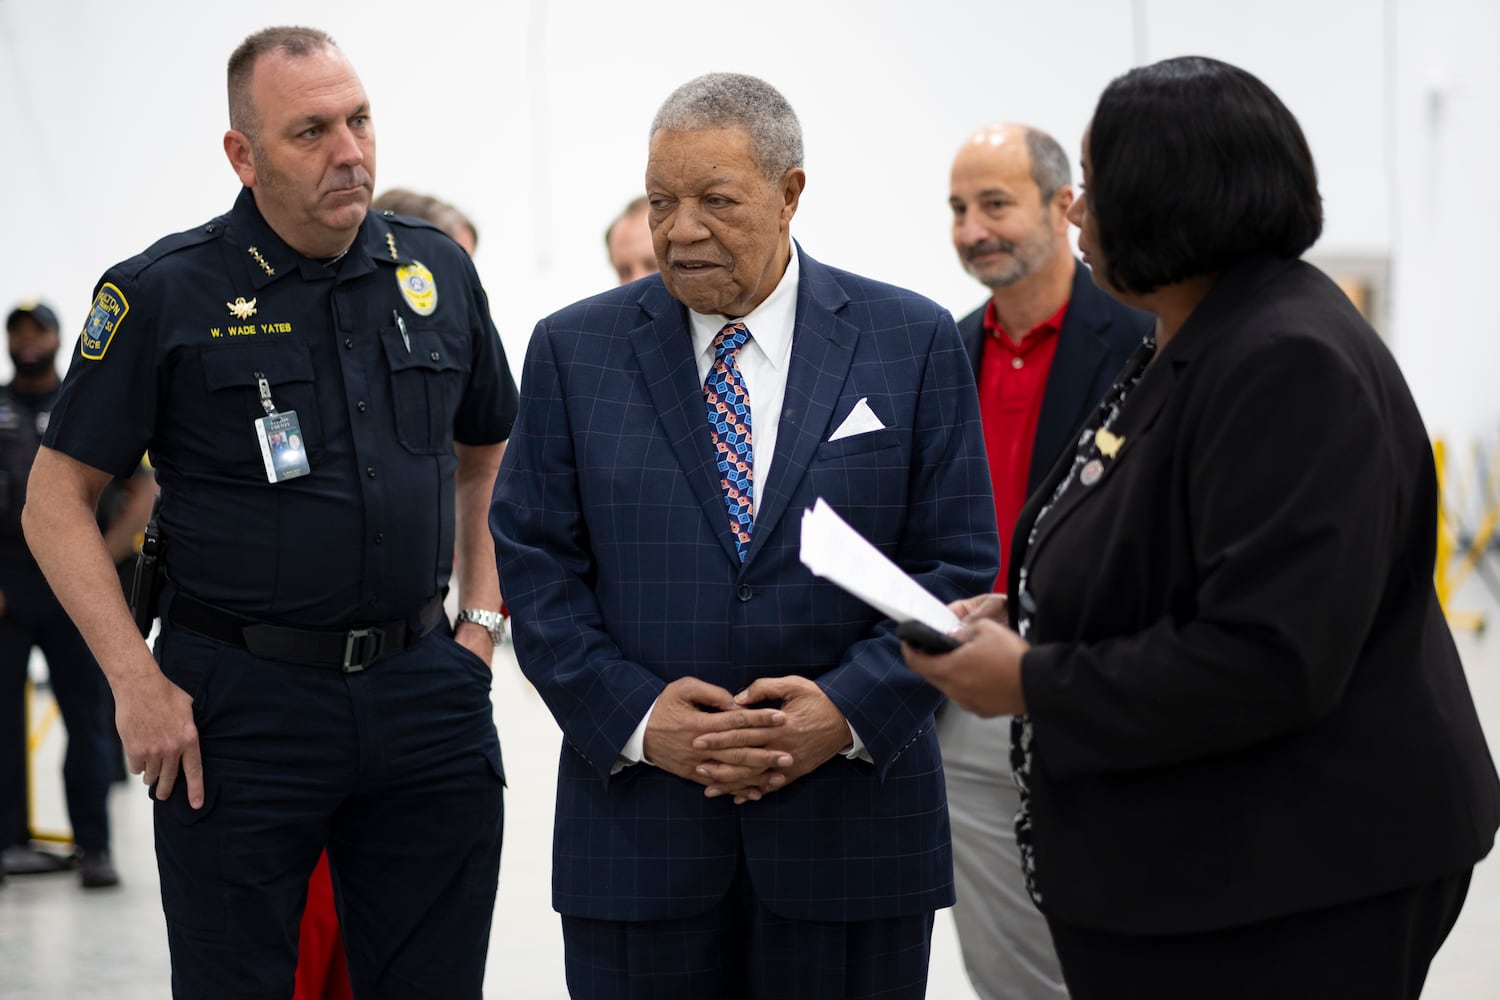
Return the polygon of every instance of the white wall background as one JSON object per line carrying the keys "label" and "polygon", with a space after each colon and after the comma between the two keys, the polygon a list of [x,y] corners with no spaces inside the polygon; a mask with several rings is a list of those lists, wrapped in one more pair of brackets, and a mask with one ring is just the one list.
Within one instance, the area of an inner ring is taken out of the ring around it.
{"label": "white wall background", "polygon": [[1104,83],[1136,63],[1191,52],[1228,59],[1263,77],[1302,120],[1320,167],[1329,224],[1315,253],[1392,258],[1389,336],[1433,431],[1461,442],[1490,438],[1500,423],[1500,327],[1488,292],[1500,268],[1500,196],[1488,176],[1500,158],[1500,3],[1489,0],[1077,0],[1067,5],[1009,0],[838,0],[689,5],[671,0],[506,0],[482,5],[471,0],[269,0],[232,6],[182,0],[0,0],[0,308],[38,294],[54,303],[68,332],[81,326],[94,282],[108,265],[229,208],[238,187],[219,146],[226,123],[223,64],[242,36],[271,23],[308,23],[331,31],[358,67],[371,97],[380,137],[377,189],[399,184],[444,197],[471,213],[481,229],[478,262],[516,371],[533,322],[553,309],[612,284],[600,234],[613,213],[641,188],[648,123],[658,103],[678,84],[706,70],[744,70],[767,78],[787,95],[805,124],[809,185],[793,230],[813,257],[922,290],[960,314],[982,300],[984,291],[959,269],[948,241],[947,172],[953,151],[972,128],[1007,118],[1044,126],[1073,151]]}

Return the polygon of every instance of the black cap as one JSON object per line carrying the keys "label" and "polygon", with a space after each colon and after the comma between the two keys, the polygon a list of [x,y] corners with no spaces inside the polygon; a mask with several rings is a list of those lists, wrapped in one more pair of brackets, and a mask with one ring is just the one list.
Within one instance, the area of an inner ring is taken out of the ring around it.
{"label": "black cap", "polygon": [[45,330],[56,331],[60,328],[58,319],[55,313],[49,306],[42,302],[33,300],[20,303],[8,314],[5,326],[8,333],[12,331],[18,320],[24,317],[29,317]]}

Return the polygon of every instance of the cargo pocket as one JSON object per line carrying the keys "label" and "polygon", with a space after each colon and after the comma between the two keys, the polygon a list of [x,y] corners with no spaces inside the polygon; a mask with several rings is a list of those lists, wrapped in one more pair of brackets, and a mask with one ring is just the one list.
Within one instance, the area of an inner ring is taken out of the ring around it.
{"label": "cargo pocket", "polygon": [[228,924],[229,895],[223,872],[222,832],[218,823],[217,808],[222,781],[211,762],[204,762],[204,804],[196,810],[188,803],[187,784],[180,772],[171,794],[165,801],[155,801],[153,788],[155,841],[161,885],[164,914],[168,922],[192,930],[210,933],[224,931]]}

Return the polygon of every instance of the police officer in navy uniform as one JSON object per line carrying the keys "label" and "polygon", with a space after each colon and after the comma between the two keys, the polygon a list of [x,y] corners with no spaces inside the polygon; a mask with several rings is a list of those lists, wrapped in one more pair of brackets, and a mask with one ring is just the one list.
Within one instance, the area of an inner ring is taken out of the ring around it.
{"label": "police officer in navy uniform", "polygon": [[27,477],[58,395],[59,381],[54,361],[59,347],[59,325],[54,311],[45,304],[32,302],[19,304],[6,318],[7,346],[15,368],[15,381],[0,388],[0,834],[8,855],[29,847],[26,678],[32,648],[40,648],[48,665],[49,684],[68,734],[63,773],[65,795],[84,888],[100,888],[119,883],[111,858],[107,794],[118,763],[105,681],[84,641],[42,576],[23,538],[21,524]]}
{"label": "police officer in navy uniform", "polygon": [[[433,227],[369,212],[376,149],[369,103],[355,70],[323,32],[275,27],[250,36],[229,59],[230,127],[223,146],[244,188],[230,213],[162,241],[103,275],[32,476],[24,526],[39,562],[109,676],[129,768],[153,788],[158,859],[177,997],[288,997],[307,877],[326,844],[356,996],[479,998],[498,873],[503,776],[489,693],[500,597],[486,515],[492,484],[516,410],[516,392],[476,274],[464,250]],[[92,502],[110,475],[124,475],[147,446],[160,483],[166,575],[155,661],[133,625],[92,520]],[[451,567],[460,593],[460,624],[452,632],[441,608]]]}

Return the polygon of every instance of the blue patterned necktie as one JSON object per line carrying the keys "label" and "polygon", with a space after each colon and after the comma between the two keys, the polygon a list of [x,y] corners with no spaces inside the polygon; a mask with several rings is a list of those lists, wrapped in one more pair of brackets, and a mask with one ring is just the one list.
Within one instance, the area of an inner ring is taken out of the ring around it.
{"label": "blue patterned necktie", "polygon": [[715,358],[704,385],[704,393],[707,415],[721,478],[721,487],[737,552],[742,563],[750,544],[753,521],[753,452],[749,395],[735,360],[736,352],[749,339],[750,333],[742,322],[725,325],[713,342]]}

